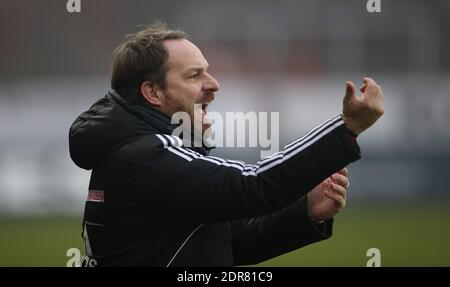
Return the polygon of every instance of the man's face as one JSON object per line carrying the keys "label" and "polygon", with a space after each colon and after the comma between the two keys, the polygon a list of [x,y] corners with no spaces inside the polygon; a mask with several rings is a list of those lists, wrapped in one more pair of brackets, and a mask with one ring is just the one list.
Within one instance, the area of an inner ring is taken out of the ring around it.
{"label": "man's face", "polygon": [[164,42],[166,48],[169,56],[166,64],[168,68],[166,74],[166,88],[160,92],[164,95],[161,98],[161,110],[170,116],[177,112],[185,112],[189,114],[191,118],[193,124],[195,119],[202,121],[202,133],[211,125],[209,119],[205,118],[207,106],[214,98],[214,92],[219,91],[219,84],[212,76],[207,73],[208,63],[198,48],[192,43],[184,38],[177,40],[168,40]]}

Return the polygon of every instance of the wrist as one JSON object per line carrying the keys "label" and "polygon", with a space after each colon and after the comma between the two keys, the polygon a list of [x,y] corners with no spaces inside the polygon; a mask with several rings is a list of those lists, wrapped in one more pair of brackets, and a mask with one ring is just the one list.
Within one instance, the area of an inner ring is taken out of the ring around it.
{"label": "wrist", "polygon": [[359,128],[355,125],[352,122],[349,118],[342,115],[342,119],[348,130],[352,135],[352,136],[356,138],[357,136],[363,132],[363,129]]}
{"label": "wrist", "polygon": [[306,206],[307,214],[310,220],[317,224],[323,223],[324,221],[325,220],[320,220],[316,219],[313,215],[311,215],[310,209],[310,205],[308,195],[306,197]]}

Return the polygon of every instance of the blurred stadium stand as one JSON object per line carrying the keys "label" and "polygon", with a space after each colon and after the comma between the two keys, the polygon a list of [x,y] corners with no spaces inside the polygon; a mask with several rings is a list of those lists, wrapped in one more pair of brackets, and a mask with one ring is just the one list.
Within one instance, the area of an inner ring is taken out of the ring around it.
{"label": "blurred stadium stand", "polygon": [[[350,200],[389,202],[399,200],[450,199],[450,191],[446,184],[450,169],[450,16],[450,1],[382,1],[382,13],[370,14],[365,10],[366,1],[355,0],[341,1],[314,0],[302,1],[158,1],[136,1],[82,0],[82,13],[67,14],[64,1],[51,0],[42,1],[2,0],[0,8],[0,214],[82,213],[90,173],[77,168],[68,156],[68,129],[74,118],[108,90],[112,52],[125,34],[135,32],[140,24],[147,24],[156,19],[164,20],[172,27],[185,30],[203,51],[211,66],[211,71],[222,85],[210,110],[221,112],[240,111],[280,112],[280,142],[281,146],[340,111],[345,81],[352,80],[359,86],[362,76],[369,75],[382,84],[385,94],[386,114],[375,127],[360,137],[364,159],[350,167],[352,185]],[[259,149],[220,148],[215,151],[216,155],[253,162],[258,161]]]}

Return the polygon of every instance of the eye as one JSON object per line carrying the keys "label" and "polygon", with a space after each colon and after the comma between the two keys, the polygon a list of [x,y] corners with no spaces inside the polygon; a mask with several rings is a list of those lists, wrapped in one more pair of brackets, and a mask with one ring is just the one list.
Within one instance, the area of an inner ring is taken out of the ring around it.
{"label": "eye", "polygon": [[198,78],[199,74],[197,73],[194,74],[189,76],[188,78],[194,78],[192,79]]}

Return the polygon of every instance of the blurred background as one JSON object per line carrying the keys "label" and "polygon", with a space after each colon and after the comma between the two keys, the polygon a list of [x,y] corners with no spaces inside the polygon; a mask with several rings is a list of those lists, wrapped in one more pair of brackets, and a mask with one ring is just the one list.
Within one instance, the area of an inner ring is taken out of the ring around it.
{"label": "blurred background", "polygon": [[[222,86],[209,110],[221,112],[280,112],[280,148],[340,111],[346,80],[352,80],[359,88],[363,75],[372,77],[383,87],[385,96],[385,115],[374,127],[359,137],[363,159],[349,167],[351,183],[347,207],[336,219],[333,238],[265,262],[262,266],[365,266],[369,247],[381,250],[381,266],[450,266],[450,96],[450,2],[443,0],[381,0],[381,13],[367,13],[365,0],[328,1],[324,0],[228,1],[145,1],[81,0],[81,13],[67,13],[65,0],[1,0],[0,8],[0,266],[65,266],[68,259],[65,252],[72,247],[82,250],[81,223],[90,173],[75,166],[68,154],[68,129],[75,118],[108,91],[112,52],[126,34],[136,32],[141,24],[149,24],[158,19],[187,32],[203,52],[210,65],[210,70]],[[260,148],[218,148],[212,154],[254,163],[259,159]]]}

